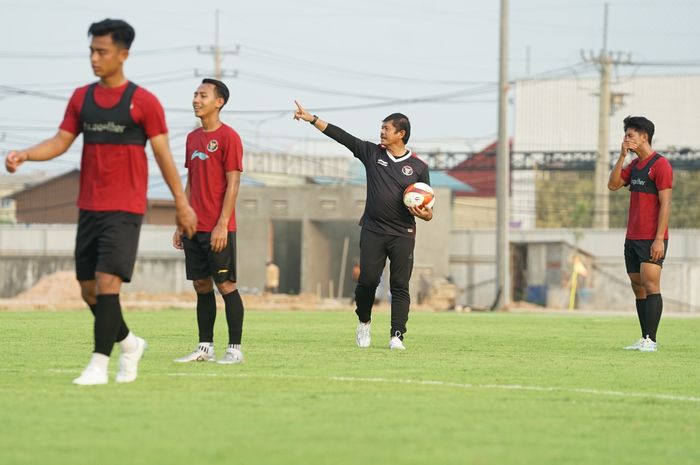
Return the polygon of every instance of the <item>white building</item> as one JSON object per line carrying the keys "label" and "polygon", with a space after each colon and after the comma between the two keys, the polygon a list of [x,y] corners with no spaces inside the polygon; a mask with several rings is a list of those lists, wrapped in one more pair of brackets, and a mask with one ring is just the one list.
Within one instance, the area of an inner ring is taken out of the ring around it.
{"label": "white building", "polygon": [[[599,77],[572,77],[551,79],[526,79],[516,81],[514,88],[514,115],[513,152],[596,152],[598,144],[598,125]],[[697,128],[700,103],[700,75],[661,75],[656,76],[631,76],[614,78],[611,86],[610,149],[614,154],[619,149],[623,135],[623,120],[627,115],[645,116],[654,122],[656,128],[652,146],[661,152],[686,148],[700,149],[700,132]],[[524,229],[535,228],[535,192],[535,171],[514,172],[512,188],[513,196],[513,210],[512,219]]]}

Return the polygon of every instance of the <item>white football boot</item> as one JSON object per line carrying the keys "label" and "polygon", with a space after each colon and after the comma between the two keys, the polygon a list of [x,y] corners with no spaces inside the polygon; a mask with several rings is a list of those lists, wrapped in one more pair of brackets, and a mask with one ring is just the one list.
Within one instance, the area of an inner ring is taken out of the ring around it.
{"label": "white football boot", "polygon": [[73,380],[73,384],[80,385],[102,385],[108,383],[108,376],[107,369],[109,361],[109,357],[105,355],[97,353],[93,353],[91,360],[79,377]]}
{"label": "white football boot", "polygon": [[641,338],[633,344],[624,347],[623,350],[640,350],[645,340],[644,338]]}
{"label": "white football boot", "polygon": [[362,348],[366,348],[370,347],[371,341],[371,321],[366,323],[360,322],[357,327],[356,332],[356,340],[358,347]]}
{"label": "white football boot", "polygon": [[217,361],[218,364],[236,364],[243,363],[244,359],[241,349],[228,346],[225,354],[223,358]]}
{"label": "white football boot", "polygon": [[639,350],[642,352],[656,352],[657,350],[657,343],[653,341],[647,336],[644,340]]}
{"label": "white football boot", "polygon": [[138,372],[138,365],[148,345],[145,340],[139,337],[136,337],[137,344],[137,348],[130,352],[122,352],[119,358],[119,372],[117,373],[115,381],[118,383],[128,383],[136,380]]}
{"label": "white football boot", "polygon": [[406,348],[403,343],[403,341],[397,336],[395,336],[390,339],[389,348],[393,350],[406,350]]}
{"label": "white football boot", "polygon": [[203,344],[200,343],[195,350],[191,353],[183,357],[175,359],[174,361],[179,363],[198,362],[204,361],[211,362],[215,361],[214,349],[213,345]]}

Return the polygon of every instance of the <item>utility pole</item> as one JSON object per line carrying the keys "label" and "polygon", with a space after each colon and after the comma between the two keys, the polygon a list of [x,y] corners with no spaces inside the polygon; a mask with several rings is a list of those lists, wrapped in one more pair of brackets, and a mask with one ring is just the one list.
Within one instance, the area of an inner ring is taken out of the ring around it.
{"label": "utility pole", "polygon": [[496,160],[497,168],[496,178],[497,212],[496,224],[497,232],[496,264],[497,272],[497,298],[496,306],[502,308],[510,304],[510,269],[509,216],[510,174],[510,143],[507,130],[507,101],[509,86],[507,62],[508,58],[508,0],[500,0],[500,37],[499,70],[498,121],[498,135]]}
{"label": "utility pole", "polygon": [[610,135],[609,131],[611,111],[611,75],[612,65],[630,64],[629,57],[622,59],[622,54],[618,52],[616,59],[607,51],[608,15],[608,3],[605,3],[604,10],[603,42],[600,54],[596,56],[591,52],[587,57],[582,51],[584,61],[597,64],[600,72],[599,97],[598,152],[595,170],[594,187],[594,215],[593,228],[607,230],[609,226],[609,193],[607,187],[610,169],[610,154],[609,143]]}
{"label": "utility pole", "polygon": [[[237,44],[234,50],[222,50],[220,46],[219,37],[219,10],[217,9],[215,13],[215,37],[213,46],[198,46],[197,51],[202,54],[209,54],[213,55],[214,61],[214,68],[213,75],[216,80],[220,80],[224,77],[237,77],[237,70],[226,70],[222,68],[222,63],[223,55],[238,55],[240,48]],[[200,77],[212,76],[211,72],[203,72],[197,69],[195,72],[195,76]]]}

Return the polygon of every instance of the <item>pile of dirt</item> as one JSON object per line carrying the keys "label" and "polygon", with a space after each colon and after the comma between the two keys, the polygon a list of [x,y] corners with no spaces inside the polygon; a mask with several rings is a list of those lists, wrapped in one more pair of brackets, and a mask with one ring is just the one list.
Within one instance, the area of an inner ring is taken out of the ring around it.
{"label": "pile of dirt", "polygon": [[[31,288],[10,299],[0,299],[0,310],[7,309],[59,310],[87,308],[81,297],[80,287],[73,271],[59,271],[43,277]],[[242,298],[246,309],[293,310],[352,311],[354,307],[349,298],[341,300],[335,299],[324,299],[312,294],[289,295],[285,294],[244,294]],[[121,297],[122,308],[131,310],[144,309],[161,309],[176,308],[195,309],[197,299],[194,290],[181,293],[158,294],[143,292],[122,292]],[[434,311],[438,309],[423,305],[413,305],[411,310],[426,311]],[[389,306],[386,302],[375,306],[377,311],[389,311]],[[223,298],[217,293],[218,308],[224,309]]]}
{"label": "pile of dirt", "polygon": [[29,301],[36,301],[38,302],[51,300],[56,301],[81,301],[81,293],[79,284],[73,271],[60,271],[49,274],[43,277],[31,288],[22,292],[13,298],[14,300]]}

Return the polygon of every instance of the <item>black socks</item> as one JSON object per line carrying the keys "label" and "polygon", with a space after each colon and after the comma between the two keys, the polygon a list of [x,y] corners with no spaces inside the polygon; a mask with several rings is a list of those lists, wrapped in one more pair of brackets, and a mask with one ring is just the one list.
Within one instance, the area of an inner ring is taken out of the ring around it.
{"label": "black socks", "polygon": [[[120,342],[127,337],[129,333],[129,329],[125,322],[122,314],[121,322],[118,333],[117,332],[116,342]],[[95,317],[96,315],[96,310],[97,304],[93,304],[88,306]]]}
{"label": "black socks", "polygon": [[197,294],[197,319],[199,331],[199,342],[213,342],[213,335],[216,316],[216,303],[214,290],[205,294]]}
{"label": "black socks", "polygon": [[119,297],[119,294],[103,294],[97,296],[97,303],[94,307],[95,320],[94,323],[94,331],[95,347],[94,352],[110,356],[112,349],[120,330],[123,321]]}
{"label": "black socks", "polygon": [[656,336],[662,313],[663,305],[662,295],[659,293],[657,294],[647,294],[644,330],[652,341],[656,342]]}
{"label": "black socks", "polygon": [[[213,343],[214,329],[216,314],[216,301],[214,291],[206,294],[197,294],[197,318],[199,329],[199,342],[206,342]],[[225,307],[229,336],[229,344],[241,344],[244,310],[243,303],[238,290],[236,290],[228,294],[222,296],[225,303]]]}
{"label": "black socks", "polygon": [[228,326],[229,336],[229,345],[234,345],[241,344],[242,334],[242,329],[244,314],[244,310],[243,303],[238,290],[236,290],[223,296]]}
{"label": "black socks", "polygon": [[646,330],[646,307],[647,303],[646,299],[636,299],[635,304],[636,302],[636,308],[641,330],[641,338],[645,338],[648,333]]}

